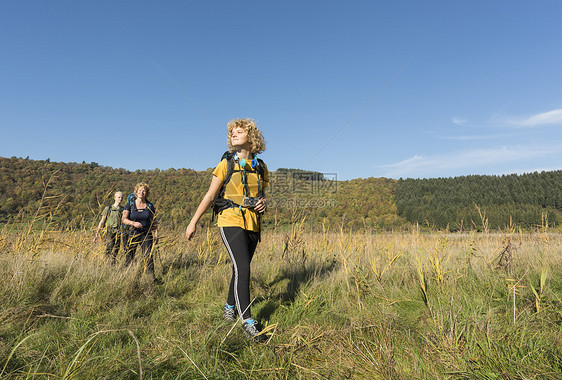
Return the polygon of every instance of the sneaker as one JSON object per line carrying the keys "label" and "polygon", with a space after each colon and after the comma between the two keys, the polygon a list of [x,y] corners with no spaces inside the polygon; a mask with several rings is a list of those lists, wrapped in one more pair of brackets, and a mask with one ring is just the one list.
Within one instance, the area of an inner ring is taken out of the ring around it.
{"label": "sneaker", "polygon": [[237,320],[237,314],[234,306],[233,306],[226,304],[225,305],[223,311],[223,318],[227,321],[233,322]]}
{"label": "sneaker", "polygon": [[260,333],[262,332],[258,329],[257,324],[257,323],[254,319],[250,319],[248,320],[242,324],[242,327],[244,331],[249,338],[254,340],[254,342],[259,343],[265,342],[268,338],[263,334]]}

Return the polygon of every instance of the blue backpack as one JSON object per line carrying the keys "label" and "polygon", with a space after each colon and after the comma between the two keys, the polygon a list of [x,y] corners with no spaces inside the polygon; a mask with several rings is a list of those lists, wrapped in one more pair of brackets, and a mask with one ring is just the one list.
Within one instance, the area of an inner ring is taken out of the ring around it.
{"label": "blue backpack", "polygon": [[[131,212],[134,210],[137,210],[136,203],[136,196],[134,193],[130,193],[127,197],[127,202],[130,206]],[[147,200],[146,203],[147,203],[147,207],[151,213],[151,220],[155,215],[155,208],[153,204]],[[126,225],[124,223],[123,227],[127,232],[131,232],[134,228],[132,226]],[[152,225],[152,220],[151,223]]]}
{"label": "blue backpack", "polygon": [[[127,202],[130,206],[132,211],[133,210],[137,210],[136,203],[136,196],[134,193],[130,193],[127,197]],[[151,212],[152,215],[156,214],[155,213],[155,208],[153,204],[147,200],[147,202],[146,200],[147,206]]]}

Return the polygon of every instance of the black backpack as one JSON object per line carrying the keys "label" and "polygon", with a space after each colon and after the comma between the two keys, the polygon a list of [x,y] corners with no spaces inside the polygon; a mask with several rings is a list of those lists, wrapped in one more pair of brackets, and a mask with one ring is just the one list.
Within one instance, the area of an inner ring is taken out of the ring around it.
{"label": "black backpack", "polygon": [[[219,214],[224,210],[228,208],[241,207],[230,199],[224,198],[226,187],[230,180],[234,172],[235,160],[235,153],[227,151],[221,156],[221,161],[226,159],[227,163],[227,172],[219,192],[212,203],[212,210],[213,212],[211,222],[214,220],[215,216]],[[265,164],[261,159],[255,158],[257,162],[255,170],[258,176],[258,187],[260,182],[260,178],[263,178],[265,171]],[[258,197],[263,196],[263,190],[258,189]],[[247,188],[247,182],[242,184]],[[236,170],[241,172],[244,170]],[[258,215],[258,219],[262,216]]]}

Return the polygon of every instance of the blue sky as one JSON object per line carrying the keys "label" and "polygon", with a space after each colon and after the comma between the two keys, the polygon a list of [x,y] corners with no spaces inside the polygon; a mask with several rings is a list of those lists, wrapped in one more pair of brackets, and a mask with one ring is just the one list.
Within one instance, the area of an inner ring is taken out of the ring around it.
{"label": "blue sky", "polygon": [[215,166],[226,146],[225,125],[231,118],[252,117],[258,122],[269,144],[262,156],[270,168],[288,167],[334,173],[343,180],[361,177],[445,177],[472,174],[500,174],[562,169],[562,30],[560,1],[292,1],[212,2],[190,1],[34,1],[0,2],[0,155],[70,162],[95,161],[102,165],[129,169],[182,168],[204,169]]}

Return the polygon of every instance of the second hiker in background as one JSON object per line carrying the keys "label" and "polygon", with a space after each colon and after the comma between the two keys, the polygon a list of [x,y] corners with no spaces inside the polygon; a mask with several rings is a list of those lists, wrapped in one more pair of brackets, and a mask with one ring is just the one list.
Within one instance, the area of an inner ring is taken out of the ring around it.
{"label": "second hiker in background", "polygon": [[102,212],[102,217],[95,233],[94,242],[98,241],[101,231],[105,238],[106,248],[105,253],[108,258],[111,258],[111,262],[113,265],[116,261],[117,255],[121,246],[123,233],[121,221],[122,217],[123,208],[121,204],[123,198],[123,194],[120,190],[114,193],[114,202],[112,205],[106,206]]}

